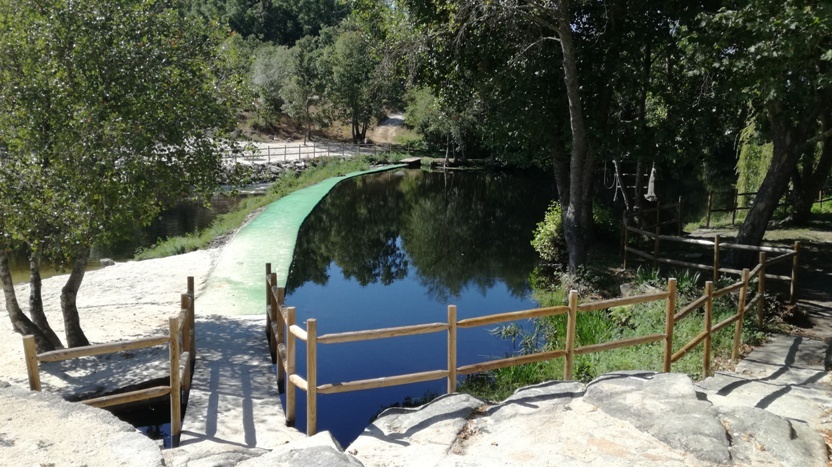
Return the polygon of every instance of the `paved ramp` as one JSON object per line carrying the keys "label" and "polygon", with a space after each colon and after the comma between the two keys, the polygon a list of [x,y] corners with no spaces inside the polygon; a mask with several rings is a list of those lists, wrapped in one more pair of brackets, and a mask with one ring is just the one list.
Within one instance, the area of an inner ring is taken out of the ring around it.
{"label": "paved ramp", "polygon": [[276,389],[265,331],[265,263],[271,262],[281,285],[285,285],[300,226],[311,211],[337,183],[351,177],[403,167],[398,165],[335,177],[285,196],[267,207],[252,221],[241,229],[226,245],[202,292],[196,297],[197,360],[181,438],[182,449],[189,450],[202,443],[208,442],[226,446],[230,449],[245,447],[272,448],[304,435],[285,425],[285,418]]}

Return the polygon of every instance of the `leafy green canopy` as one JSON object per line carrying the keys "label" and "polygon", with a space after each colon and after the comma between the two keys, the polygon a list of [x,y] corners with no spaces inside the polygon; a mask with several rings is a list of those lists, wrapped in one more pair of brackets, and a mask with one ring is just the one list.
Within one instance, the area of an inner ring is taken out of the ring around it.
{"label": "leafy green canopy", "polygon": [[226,131],[233,127],[239,84],[232,78],[219,79],[228,68],[219,47],[228,34],[213,24],[179,14],[173,1],[65,0],[0,0],[0,123],[0,208],[3,212],[2,241],[27,243],[37,255],[63,262],[82,246],[113,241],[154,218],[163,202],[192,191],[206,192],[214,187]]}

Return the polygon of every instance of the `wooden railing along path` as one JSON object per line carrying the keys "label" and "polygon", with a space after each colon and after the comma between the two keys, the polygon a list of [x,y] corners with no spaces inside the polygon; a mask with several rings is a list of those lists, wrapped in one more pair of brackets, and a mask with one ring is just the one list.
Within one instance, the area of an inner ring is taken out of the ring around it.
{"label": "wooden railing along path", "polygon": [[391,151],[392,144],[362,144],[329,142],[323,143],[309,142],[305,144],[296,144],[270,145],[263,147],[254,146],[247,148],[240,154],[228,155],[225,159],[233,159],[235,163],[242,160],[254,163],[261,163],[284,162],[288,160],[295,160],[314,159],[320,157],[340,157],[383,154]]}
{"label": "wooden railing along path", "polygon": [[[741,275],[743,270],[728,268],[721,265],[721,250],[728,249],[747,251],[759,253],[758,266],[762,271],[759,277],[761,290],[765,290],[765,283],[767,279],[782,280],[788,282],[790,286],[790,302],[794,304],[796,300],[799,242],[795,242],[792,249],[780,247],[758,246],[729,243],[722,243],[719,235],[715,235],[713,240],[665,235],[661,235],[657,229],[653,232],[629,225],[629,220],[626,215],[624,219],[623,268],[627,268],[629,253],[653,263],[654,268],[660,263],[688,268],[708,271],[712,271],[712,280],[715,284],[722,273]],[[660,248],[664,241],[706,247],[713,253],[713,261],[710,265],[660,257]],[[766,273],[766,269],[777,263],[783,262],[791,258],[791,272],[789,276]],[[648,245],[652,242],[652,251],[643,251],[631,245],[631,233],[648,240]],[[774,257],[768,258],[769,253]]]}
{"label": "wooden railing along path", "polygon": [[[163,345],[169,345],[170,376],[168,385],[154,387],[79,401],[85,404],[100,408],[116,406],[170,395],[171,429],[171,441],[172,447],[178,446],[181,433],[181,424],[182,416],[181,407],[182,393],[187,394],[190,389],[192,371],[195,359],[194,292],[194,277],[187,277],[187,293],[181,294],[181,310],[179,314],[169,318],[169,334],[165,336],[153,337],[51,351],[37,354],[34,337],[30,335],[23,337],[24,350],[30,389],[36,391],[41,391],[39,362],[56,362],[84,357],[97,356]],[[179,362],[185,362],[184,368]]]}
{"label": "wooden railing along path", "polygon": [[[714,195],[713,191],[708,191],[706,219],[706,228],[710,228],[710,222],[713,213],[722,212],[731,214],[731,225],[735,224],[738,211],[750,210],[753,199],[757,194],[757,192],[739,192],[735,189],[730,192],[731,196],[730,205],[718,208],[713,206],[713,201]],[[814,203],[819,203],[822,210],[823,203],[832,200],[830,197],[825,198],[823,197],[829,195],[829,189],[827,188],[818,192],[818,198]],[[741,204],[738,202],[742,198],[747,200]],[[781,203],[778,207],[786,206]]]}
{"label": "wooden railing along path", "polygon": [[[287,424],[293,424],[296,416],[296,388],[307,392],[307,436],[317,433],[317,394],[329,394],[447,379],[447,393],[456,392],[457,376],[559,358],[564,358],[564,379],[572,379],[574,356],[662,341],[663,353],[663,371],[670,372],[673,364],[698,345],[704,343],[703,373],[707,375],[710,370],[712,334],[735,323],[732,358],[738,358],[743,316],[760,300],[760,293],[746,305],[750,279],[760,274],[763,268],[759,266],[751,272],[744,270],[741,281],[715,291],[711,282],[707,282],[704,294],[676,313],[676,279],[669,279],[666,291],[622,298],[583,303],[579,303],[577,291],[569,293],[568,305],[511,312],[458,320],[456,306],[448,306],[448,321],[388,328],[317,335],[317,319],[307,320],[305,329],[296,322],[296,309],[284,305],[284,289],[277,286],[277,275],[271,272],[271,264],[266,264],[267,309],[267,334],[277,365],[276,377],[279,391],[285,390]],[[447,334],[447,367],[429,371],[345,382],[320,383],[317,365],[317,346],[359,341],[390,338],[441,332]],[[511,357],[480,363],[458,366],[457,357],[457,329],[505,323],[521,319],[537,318],[557,315],[567,315],[567,330],[564,348]],[[657,301],[666,301],[665,326],[664,332],[581,346],[575,346],[577,322],[579,313]],[[703,331],[695,338],[673,353],[674,325],[699,308],[704,308],[705,321]],[[735,314],[719,323],[713,324],[713,301],[716,297],[739,291],[739,303]],[[307,374],[305,378],[296,373],[296,340],[306,341]]]}

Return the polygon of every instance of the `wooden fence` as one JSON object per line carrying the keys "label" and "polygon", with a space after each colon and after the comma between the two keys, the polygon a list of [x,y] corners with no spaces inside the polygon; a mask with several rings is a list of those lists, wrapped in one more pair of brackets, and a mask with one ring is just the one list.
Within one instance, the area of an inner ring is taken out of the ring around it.
{"label": "wooden fence", "polygon": [[[195,359],[194,292],[194,277],[187,277],[187,293],[181,294],[181,309],[179,314],[169,318],[169,332],[167,336],[153,337],[51,351],[37,354],[34,337],[30,335],[23,337],[24,350],[30,389],[36,391],[41,391],[39,362],[54,362],[86,357],[104,355],[168,344],[170,367],[169,385],[154,387],[79,401],[85,404],[100,408],[116,406],[170,395],[171,429],[171,447],[177,447],[180,439],[182,414],[181,401],[183,392],[187,395],[190,389],[192,372]],[[183,368],[179,362],[185,363]]]}
{"label": "wooden fence", "polygon": [[[708,191],[706,221],[706,228],[710,227],[712,213],[723,212],[731,214],[731,225],[735,225],[736,217],[738,211],[750,210],[753,199],[757,194],[757,192],[750,192],[740,193],[736,189],[731,192],[731,201],[729,206],[720,208],[713,207],[713,191]],[[832,198],[824,198],[825,194],[829,195],[829,190],[825,189],[818,192],[818,198],[815,202],[820,204],[821,209],[824,202],[832,201]],[[748,200],[740,205],[739,200],[743,198]],[[778,204],[778,208],[786,205],[784,204]]]}
{"label": "wooden fence", "polygon": [[240,154],[228,155],[225,159],[232,160],[236,163],[240,161],[246,161],[252,163],[263,163],[284,162],[290,160],[314,159],[320,157],[340,157],[383,154],[391,151],[392,145],[388,144],[360,144],[327,142],[322,143],[310,142],[306,144],[297,144],[271,145],[263,147],[249,147]]}
{"label": "wooden fence", "polygon": [[[761,267],[760,282],[762,290],[764,290],[766,280],[771,279],[787,281],[790,286],[790,302],[794,303],[796,299],[798,262],[799,242],[794,243],[793,249],[778,247],[757,246],[728,243],[722,243],[719,235],[715,236],[713,240],[698,239],[664,235],[635,227],[629,225],[628,218],[624,216],[624,252],[623,267],[627,269],[628,253],[649,261],[656,267],[659,263],[713,272],[712,280],[715,284],[722,273],[741,275],[743,271],[725,267],[721,265],[721,250],[728,249],[758,252],[760,257],[757,265]],[[663,242],[672,242],[710,248],[713,254],[713,262],[709,264],[696,263],[660,257],[660,247]],[[789,276],[770,274],[765,273],[766,269],[771,265],[791,259],[791,272]],[[635,234],[652,241],[652,252],[642,251],[630,245],[631,234]],[[768,259],[767,254],[777,255]]]}
{"label": "wooden fence", "polygon": [[[760,275],[763,268],[759,265],[752,273],[744,269],[741,281],[714,292],[712,282],[707,282],[704,294],[676,313],[676,279],[669,279],[666,291],[636,296],[584,303],[579,304],[577,291],[569,293],[568,305],[511,312],[458,320],[456,306],[448,306],[447,321],[388,328],[317,335],[317,320],[307,320],[305,329],[296,323],[296,309],[284,305],[284,290],[276,285],[277,278],[267,263],[266,268],[267,308],[267,333],[272,351],[277,363],[277,382],[279,390],[285,391],[287,424],[292,425],[296,417],[296,388],[307,392],[307,436],[317,433],[317,394],[329,394],[447,379],[447,393],[455,392],[458,376],[558,358],[564,358],[564,379],[572,379],[574,356],[662,341],[663,353],[663,371],[670,372],[673,363],[704,341],[703,373],[707,375],[710,370],[711,350],[711,335],[735,322],[732,359],[738,358],[742,325],[745,313],[761,300],[762,292],[746,305],[749,281],[752,276]],[[447,367],[429,371],[361,380],[320,384],[317,368],[317,346],[322,345],[419,335],[430,333],[447,333]],[[461,366],[457,363],[457,328],[468,328],[505,323],[521,319],[538,318],[557,315],[567,315],[567,332],[563,348]],[[666,300],[664,332],[581,346],[575,346],[578,313]],[[702,332],[690,342],[684,343],[678,351],[673,352],[673,326],[697,309],[704,307],[705,323]],[[713,299],[737,291],[741,294],[736,314],[719,323],[713,325]],[[305,378],[296,373],[296,340],[306,341],[307,374]]]}
{"label": "wooden fence", "polygon": [[[676,234],[680,236],[682,232],[682,217],[681,213],[682,197],[679,197],[678,202],[665,205],[661,205],[657,200],[657,205],[652,208],[637,210],[624,213],[625,225],[632,221],[637,223],[640,229],[654,231],[659,235],[665,225],[674,225]],[[663,214],[664,211],[670,211],[666,214]]]}

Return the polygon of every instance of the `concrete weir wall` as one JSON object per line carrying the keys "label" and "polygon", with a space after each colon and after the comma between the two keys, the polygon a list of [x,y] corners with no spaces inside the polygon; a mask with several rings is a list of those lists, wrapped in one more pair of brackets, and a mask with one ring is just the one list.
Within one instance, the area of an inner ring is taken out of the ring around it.
{"label": "concrete weir wall", "polygon": [[265,263],[272,263],[272,271],[277,273],[279,286],[285,286],[300,227],[315,206],[341,181],[357,176],[403,168],[405,165],[392,165],[366,171],[356,172],[332,178],[292,193],[272,203],[252,221],[243,227],[225,247],[214,269],[210,274],[205,291],[199,299],[203,307],[209,306],[211,314],[238,315],[265,314]]}

